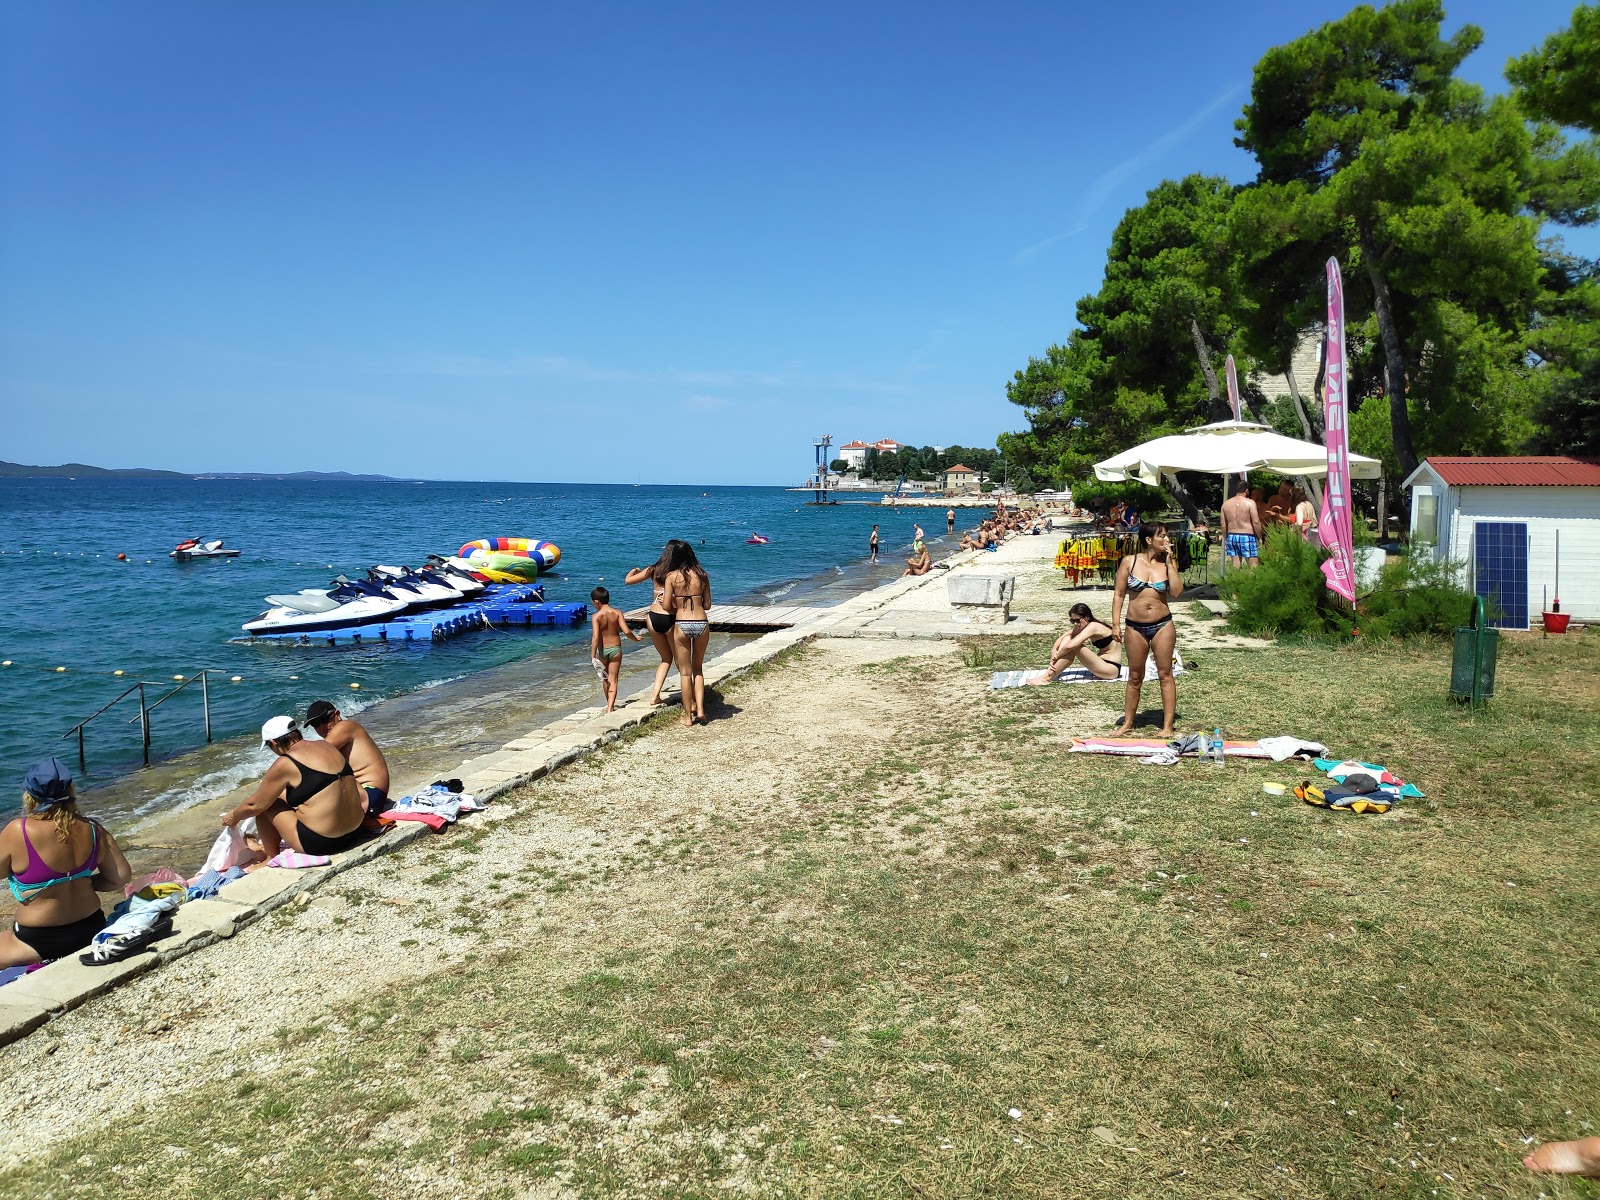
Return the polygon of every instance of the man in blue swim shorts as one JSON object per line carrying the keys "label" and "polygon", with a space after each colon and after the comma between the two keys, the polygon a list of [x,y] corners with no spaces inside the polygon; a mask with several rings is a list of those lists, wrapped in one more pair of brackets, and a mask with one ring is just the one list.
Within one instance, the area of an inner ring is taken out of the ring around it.
{"label": "man in blue swim shorts", "polygon": [[1247,562],[1250,567],[1259,566],[1259,541],[1262,536],[1261,516],[1255,501],[1251,499],[1247,480],[1241,478],[1235,485],[1235,494],[1221,506],[1221,517],[1225,540],[1224,552],[1233,568],[1238,568]]}

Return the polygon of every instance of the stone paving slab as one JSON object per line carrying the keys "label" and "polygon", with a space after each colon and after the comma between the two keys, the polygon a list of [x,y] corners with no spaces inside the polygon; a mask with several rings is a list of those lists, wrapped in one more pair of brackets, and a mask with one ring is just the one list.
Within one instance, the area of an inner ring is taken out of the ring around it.
{"label": "stone paving slab", "polygon": [[17,989],[14,982],[0,990],[0,1047],[22,1038],[47,1022],[52,1014],[52,1007],[44,999],[10,994]]}
{"label": "stone paving slab", "polygon": [[261,912],[270,911],[286,902],[299,892],[334,873],[331,868],[323,867],[298,870],[270,867],[263,867],[240,879],[224,885],[218,892],[218,898],[242,906],[259,908]]}
{"label": "stone paving slab", "polygon": [[[75,955],[55,961],[5,987],[6,998],[19,1001],[31,999],[44,1002],[52,1013],[71,1009],[127,980],[141,975],[155,968],[159,961],[157,954],[146,950],[116,963],[93,966],[83,965]],[[0,1030],[0,1040],[5,1040],[4,1032]],[[157,941],[154,948],[159,949],[162,943]]]}

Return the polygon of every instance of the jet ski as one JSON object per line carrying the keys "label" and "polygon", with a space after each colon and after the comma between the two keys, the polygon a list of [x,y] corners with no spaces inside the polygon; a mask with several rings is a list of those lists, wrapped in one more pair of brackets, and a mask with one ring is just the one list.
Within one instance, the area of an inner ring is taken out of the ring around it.
{"label": "jet ski", "polygon": [[267,601],[274,606],[241,627],[249,634],[314,632],[382,621],[395,617],[412,607],[412,603],[370,583],[339,577],[332,588],[322,591],[311,590],[294,595],[268,596]]}
{"label": "jet ski", "polygon": [[176,561],[187,561],[197,558],[231,558],[238,557],[242,551],[225,548],[224,543],[221,539],[203,541],[196,536],[179,543],[168,555]]}
{"label": "jet ski", "polygon": [[438,555],[428,555],[426,571],[441,577],[444,581],[467,597],[476,596],[484,591],[487,584],[462,565],[466,560],[454,559],[447,559]]}
{"label": "jet ski", "polygon": [[407,599],[416,598],[414,602],[423,607],[437,607],[457,603],[464,594],[441,578],[404,567],[378,565],[368,570],[369,581],[399,597]]}

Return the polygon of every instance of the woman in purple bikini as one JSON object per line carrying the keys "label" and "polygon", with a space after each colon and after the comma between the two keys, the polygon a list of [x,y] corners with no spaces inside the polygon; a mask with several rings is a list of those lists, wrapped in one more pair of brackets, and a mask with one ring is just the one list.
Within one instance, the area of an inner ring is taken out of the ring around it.
{"label": "woman in purple bikini", "polygon": [[107,923],[95,889],[122,889],[132,878],[126,858],[110,833],[78,811],[72,775],[58,759],[51,758],[35,766],[26,776],[22,800],[24,815],[0,830],[0,864],[17,905],[10,930],[0,930],[0,967],[19,966],[62,958],[83,949]]}

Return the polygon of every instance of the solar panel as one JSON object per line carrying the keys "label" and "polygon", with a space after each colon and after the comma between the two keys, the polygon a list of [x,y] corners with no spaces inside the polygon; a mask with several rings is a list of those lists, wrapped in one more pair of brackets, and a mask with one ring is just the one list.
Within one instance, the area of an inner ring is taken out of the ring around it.
{"label": "solar panel", "polygon": [[1528,592],[1528,536],[1526,523],[1478,521],[1475,526],[1474,542],[1475,587],[1477,595],[1484,599],[1488,624],[1500,628],[1529,629]]}

